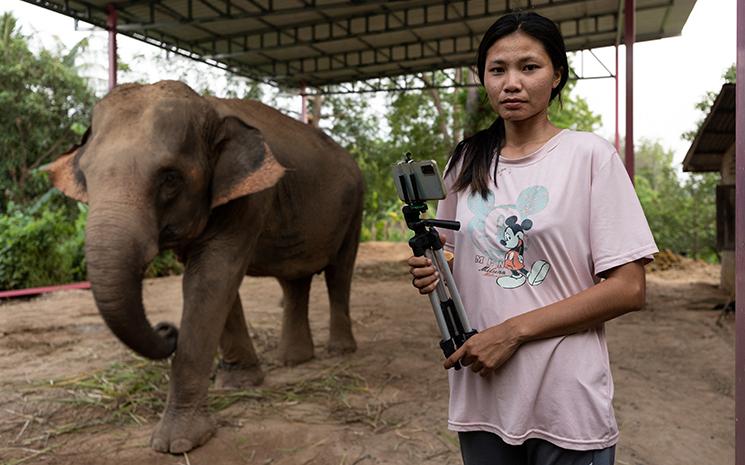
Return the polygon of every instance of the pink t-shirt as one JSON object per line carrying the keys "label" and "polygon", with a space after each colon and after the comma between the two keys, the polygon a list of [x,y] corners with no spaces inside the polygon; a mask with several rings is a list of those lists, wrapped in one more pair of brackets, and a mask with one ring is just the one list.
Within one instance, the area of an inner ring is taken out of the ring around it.
{"label": "pink t-shirt", "polygon": [[[563,130],[536,152],[517,161],[500,158],[497,177],[498,189],[493,186],[487,200],[465,191],[454,193],[451,188],[460,167],[456,166],[445,179],[449,197],[439,203],[436,217],[460,221],[461,231],[439,230],[448,237],[445,248],[454,253],[453,273],[471,326],[480,331],[518,315],[557,302],[596,284],[602,271],[657,253],[657,247],[623,164],[612,145],[592,133]],[[496,433],[508,444],[520,444],[530,438],[541,438],[566,449],[583,450],[606,448],[616,443],[619,435],[612,405],[613,385],[603,326],[567,336],[539,340],[522,345],[505,365],[486,379],[468,369],[449,370],[450,387],[449,428],[456,431],[484,430]]]}

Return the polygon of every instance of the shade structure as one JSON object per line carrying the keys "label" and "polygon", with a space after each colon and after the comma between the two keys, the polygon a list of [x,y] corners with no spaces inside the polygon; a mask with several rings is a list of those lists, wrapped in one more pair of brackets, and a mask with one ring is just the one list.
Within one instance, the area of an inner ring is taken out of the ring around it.
{"label": "shade structure", "polygon": [[721,169],[722,158],[725,153],[735,142],[735,136],[736,84],[728,83],[723,85],[701,127],[698,131],[684,159],[683,164],[684,171],[693,172],[706,172],[717,171]]}
{"label": "shade structure", "polygon": [[[547,16],[556,22],[564,35],[569,51],[614,45],[623,42],[623,0],[458,0],[452,1],[300,0],[42,0],[23,0],[106,29],[109,4],[117,11],[117,28],[120,33],[263,82],[291,88],[313,87],[473,65],[481,35],[500,14],[517,9],[531,9]],[[636,0],[636,42],[679,35],[696,0]]]}

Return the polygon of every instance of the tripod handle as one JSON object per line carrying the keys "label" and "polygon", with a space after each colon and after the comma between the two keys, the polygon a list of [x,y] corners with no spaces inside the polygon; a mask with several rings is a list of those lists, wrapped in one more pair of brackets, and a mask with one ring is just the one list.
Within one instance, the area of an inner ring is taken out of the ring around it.
{"label": "tripod handle", "polygon": [[421,222],[426,226],[432,226],[458,231],[460,228],[460,222],[456,221],[446,220],[432,219],[428,219]]}

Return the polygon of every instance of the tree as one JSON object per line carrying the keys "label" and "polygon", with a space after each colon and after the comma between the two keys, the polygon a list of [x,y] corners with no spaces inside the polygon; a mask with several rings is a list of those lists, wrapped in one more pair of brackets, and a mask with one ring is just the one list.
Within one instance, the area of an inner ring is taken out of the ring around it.
{"label": "tree", "polygon": [[[719,94],[720,88],[715,91],[708,91],[695,106],[695,108],[701,111],[702,115],[696,124],[696,128],[683,134],[682,138],[689,141],[693,141],[696,135],[702,126],[709,111]],[[723,83],[736,83],[736,64],[733,63],[722,75]]]}
{"label": "tree", "polygon": [[164,79],[170,79],[182,81],[188,85],[195,91],[203,95],[211,95],[226,98],[239,98],[262,99],[265,95],[265,89],[256,82],[221,69],[210,66],[170,52],[159,50],[155,50],[149,53],[136,55],[120,74],[122,82],[152,83]]}
{"label": "tree", "polygon": [[642,139],[635,148],[636,165],[635,188],[658,247],[694,258],[716,259],[715,240],[716,240],[714,191],[718,176],[709,173],[681,178],[673,164],[673,150],[666,149],[657,141]]}
{"label": "tree", "polygon": [[602,117],[592,112],[586,100],[579,96],[571,95],[576,85],[577,81],[573,80],[568,80],[562,92],[562,99],[555,99],[549,108],[549,119],[558,127],[576,130],[593,132],[599,127],[602,122]]}
{"label": "tree", "polygon": [[688,254],[690,250],[690,242],[688,220],[688,210],[690,206],[690,197],[681,185],[673,165],[673,151],[664,148],[659,141],[642,139],[635,148],[635,160],[636,164],[635,181],[635,188],[658,247],[662,249],[669,249],[681,254]]}
{"label": "tree", "polygon": [[[683,182],[682,187],[689,202],[685,210],[687,225],[684,229],[689,236],[687,251],[695,258],[718,259],[716,248],[716,207],[715,190],[720,178],[720,174],[714,171],[708,173],[690,173]],[[702,114],[701,118],[697,121],[695,129],[681,134],[684,140],[693,141],[703,124],[720,91],[708,91],[695,106]],[[723,83],[736,83],[736,67],[733,63],[722,75]]]}
{"label": "tree", "polygon": [[[572,94],[577,81],[569,80],[562,91],[561,101],[556,97],[549,108],[549,118],[553,124],[561,128],[566,128],[583,131],[594,131],[599,127],[602,121],[601,116],[593,113],[585,99],[580,96]],[[477,130],[488,127],[494,120],[496,116],[490,106],[484,88],[479,86],[478,91],[480,105],[473,111],[461,115],[462,120],[461,126],[473,127]],[[459,92],[459,100],[465,109],[468,96],[467,89]]]}
{"label": "tree", "polygon": [[[495,116],[482,89],[466,88],[449,89],[435,88],[453,80],[460,82],[473,80],[468,69],[449,71],[455,78],[440,71],[424,74],[401,76],[387,81],[390,91],[386,96],[385,124],[377,115],[372,114],[368,99],[358,96],[327,95],[324,100],[324,111],[320,112],[322,127],[354,156],[364,173],[367,186],[363,239],[395,239],[407,236],[400,213],[401,204],[396,194],[391,175],[391,166],[402,158],[406,152],[411,152],[416,159],[435,159],[443,169],[455,144],[474,127],[483,128],[491,124]],[[591,112],[583,98],[570,95],[574,83],[570,83],[564,92],[565,98],[562,106],[553,105],[550,110],[551,118],[563,127],[584,130],[594,130],[601,118]],[[411,88],[423,84],[430,88],[400,92],[394,90],[398,88]]]}
{"label": "tree", "polygon": [[75,57],[84,44],[65,54],[42,49],[35,55],[29,48],[28,40],[17,27],[16,19],[6,12],[0,19],[0,106],[3,110],[0,115],[0,212],[5,211],[7,203],[11,201],[19,204],[28,204],[37,196],[49,189],[49,184],[37,168],[53,159],[79,140],[80,136],[88,124],[89,112],[94,102],[94,95],[83,78],[79,77],[74,67]]}
{"label": "tree", "polygon": [[363,174],[366,186],[362,236],[362,240],[371,240],[390,239],[388,232],[398,219],[395,215],[399,208],[390,173],[390,166],[396,161],[396,157],[386,139],[382,135],[381,123],[370,107],[368,100],[357,95],[326,95],[323,100],[323,111],[315,110],[321,117],[320,125],[331,137],[351,154],[358,164]]}

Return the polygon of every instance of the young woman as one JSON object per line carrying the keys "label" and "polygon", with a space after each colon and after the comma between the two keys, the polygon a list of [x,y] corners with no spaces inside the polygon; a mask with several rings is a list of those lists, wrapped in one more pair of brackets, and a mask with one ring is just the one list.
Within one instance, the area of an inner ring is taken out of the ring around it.
{"label": "young woman", "polygon": [[[611,144],[596,135],[554,127],[548,117],[548,104],[559,95],[569,76],[564,40],[553,22],[535,13],[515,13],[499,18],[484,35],[478,53],[478,74],[497,117],[492,126],[457,144],[444,177],[450,195],[438,205],[438,218],[460,220],[460,232],[441,231],[446,249],[455,255],[451,265],[471,325],[480,331],[444,362],[447,369],[459,361],[467,368],[449,372],[450,388],[449,428],[458,432],[464,464],[547,465],[559,464],[612,465],[618,432],[612,406],[613,388],[603,322],[642,307],[645,299],[645,264],[658,251],[622,161]],[[440,277],[425,257],[409,258],[414,285],[424,294],[432,292]]]}

